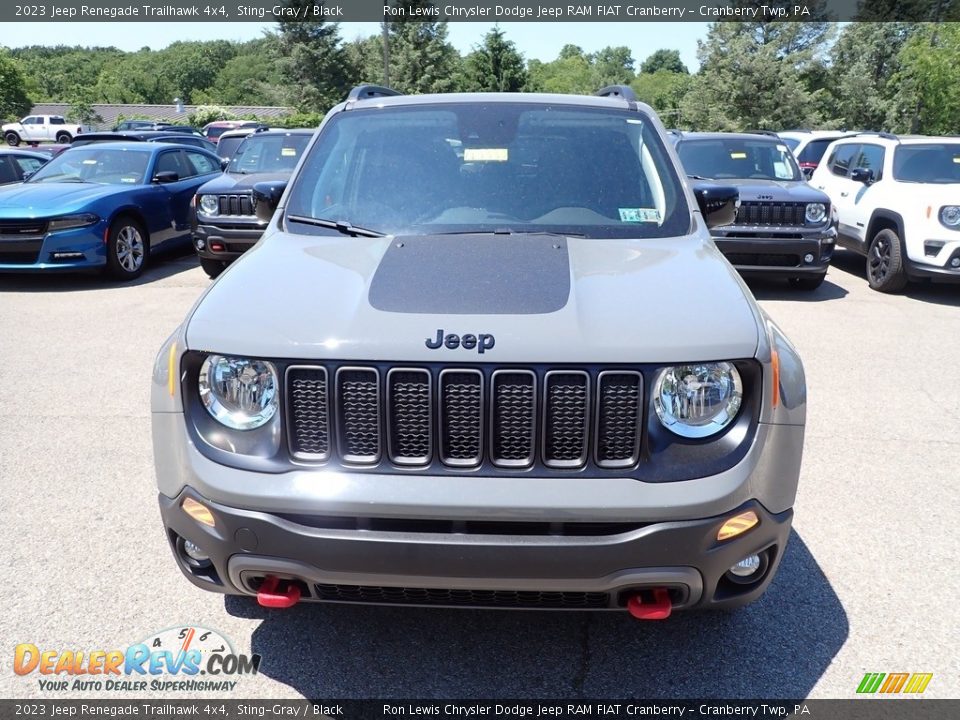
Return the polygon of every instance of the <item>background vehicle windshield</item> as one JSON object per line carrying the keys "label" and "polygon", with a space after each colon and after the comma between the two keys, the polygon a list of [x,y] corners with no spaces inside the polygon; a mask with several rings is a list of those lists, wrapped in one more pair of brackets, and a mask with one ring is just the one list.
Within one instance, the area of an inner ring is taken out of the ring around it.
{"label": "background vehicle windshield", "polygon": [[246,138],[246,136],[231,136],[229,137],[221,138],[217,145],[217,154],[223,158],[232,158],[234,155],[236,150]]}
{"label": "background vehicle windshield", "polygon": [[139,184],[143,182],[150,156],[150,153],[120,149],[104,149],[92,146],[71,149],[61,154],[39,169],[27,182],[32,183],[59,182],[88,182],[102,184]]}
{"label": "background vehicle windshield", "polygon": [[953,143],[903,144],[896,147],[893,160],[893,174],[895,179],[905,182],[948,184],[960,183],[960,144]]}
{"label": "background vehicle windshield", "polygon": [[[649,118],[640,112],[553,105],[491,102],[356,110],[337,114],[326,127],[293,185],[286,218],[300,217],[342,222],[388,234],[427,234],[477,232],[559,232],[597,237],[666,237],[688,233],[691,221],[680,181]],[[299,223],[296,232],[313,231]]]}
{"label": "background vehicle windshield", "polygon": [[292,171],[299,160],[310,139],[308,134],[266,136],[262,134],[255,134],[247,137],[232,156],[227,171],[241,174]]}
{"label": "background vehicle windshield", "polygon": [[755,139],[716,139],[688,140],[678,144],[678,154],[687,173],[713,179],[758,179],[788,181],[802,181],[802,175],[788,147],[781,141],[773,141],[760,138]]}

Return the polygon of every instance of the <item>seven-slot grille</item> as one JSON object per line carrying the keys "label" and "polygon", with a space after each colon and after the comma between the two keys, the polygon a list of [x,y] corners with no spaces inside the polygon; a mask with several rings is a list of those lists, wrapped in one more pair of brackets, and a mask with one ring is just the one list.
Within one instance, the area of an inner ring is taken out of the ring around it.
{"label": "seven-slot grille", "polygon": [[740,204],[736,217],[735,224],[740,225],[766,225],[801,226],[805,224],[805,216],[807,203],[801,202],[765,202],[761,201],[755,202],[747,201]]}
{"label": "seven-slot grille", "polygon": [[219,215],[254,216],[254,212],[252,196],[244,194],[219,195]]}
{"label": "seven-slot grille", "polygon": [[384,458],[397,465],[426,466],[437,460],[450,468],[475,468],[487,462],[504,469],[524,469],[539,463],[551,469],[581,469],[591,460],[602,468],[627,468],[639,462],[643,411],[643,382],[639,371],[607,370],[594,375],[581,370],[554,369],[540,374],[529,369],[499,369],[486,373],[477,369],[448,368],[438,371],[425,368],[396,366],[384,371],[375,367],[335,367],[291,365],[286,376],[290,452],[299,459],[325,461],[335,454],[347,464],[375,465]]}

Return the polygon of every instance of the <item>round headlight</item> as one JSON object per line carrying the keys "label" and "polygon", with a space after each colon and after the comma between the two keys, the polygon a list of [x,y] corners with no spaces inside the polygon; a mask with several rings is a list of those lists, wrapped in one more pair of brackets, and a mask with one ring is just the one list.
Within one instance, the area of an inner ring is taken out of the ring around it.
{"label": "round headlight", "polygon": [[735,418],[742,402],[742,383],[738,371],[730,362],[719,362],[669,367],[661,371],[656,381],[654,391],[654,406],[660,422],[673,433],[687,438],[704,438],[719,432],[729,425]]}
{"label": "round headlight", "polygon": [[202,402],[211,416],[225,426],[238,430],[249,430],[263,426],[276,414],[278,407],[278,378],[276,369],[272,363],[258,360],[212,355],[204,361],[199,374],[199,391]]}
{"label": "round headlight", "polygon": [[960,207],[956,206],[943,206],[940,211],[940,218],[942,223],[946,226],[952,228],[956,228],[960,227]]}
{"label": "round headlight", "polygon": [[209,215],[217,215],[219,208],[219,200],[218,196],[212,195],[202,195],[200,198],[200,207],[203,213]]}
{"label": "round headlight", "polygon": [[820,203],[808,203],[806,207],[806,215],[805,213],[806,222],[813,224],[822,222],[826,216],[826,208],[824,204]]}

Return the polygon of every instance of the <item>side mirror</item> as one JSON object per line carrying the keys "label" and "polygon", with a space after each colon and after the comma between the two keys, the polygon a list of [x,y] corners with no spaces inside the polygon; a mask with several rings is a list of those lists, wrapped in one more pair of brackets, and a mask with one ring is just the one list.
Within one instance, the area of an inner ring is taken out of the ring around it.
{"label": "side mirror", "polygon": [[287,181],[266,181],[254,184],[252,192],[255,212],[257,218],[263,222],[269,222],[273,215],[287,186]]}
{"label": "side mirror", "polygon": [[21,180],[25,182],[26,181],[37,171],[26,171],[22,176]]}
{"label": "side mirror", "polygon": [[225,171],[229,165],[229,159],[227,158],[221,158],[220,163],[220,167],[221,171]]}
{"label": "side mirror", "polygon": [[698,185],[694,187],[694,192],[699,208],[708,228],[711,228],[734,224],[739,204],[739,191],[737,187],[720,185]]}
{"label": "side mirror", "polygon": [[179,181],[179,176],[177,172],[173,171],[160,171],[155,174],[152,181],[153,183],[162,184],[173,183]]}
{"label": "side mirror", "polygon": [[874,180],[873,170],[865,168],[857,168],[852,171],[850,178],[851,180],[868,185],[872,184]]}

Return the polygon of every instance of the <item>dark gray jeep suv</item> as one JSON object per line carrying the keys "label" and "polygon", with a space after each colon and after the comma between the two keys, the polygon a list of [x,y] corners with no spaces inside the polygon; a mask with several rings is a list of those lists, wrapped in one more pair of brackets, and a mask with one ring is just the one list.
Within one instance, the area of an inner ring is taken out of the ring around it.
{"label": "dark gray jeep suv", "polygon": [[677,152],[686,172],[693,178],[711,179],[737,187],[740,194],[740,204],[734,224],[712,229],[711,233],[718,248],[744,277],[786,278],[797,289],[816,290],[824,280],[836,242],[836,218],[827,195],[807,184],[792,154],[782,139],[770,134],[697,133],[690,132],[673,136]]}

